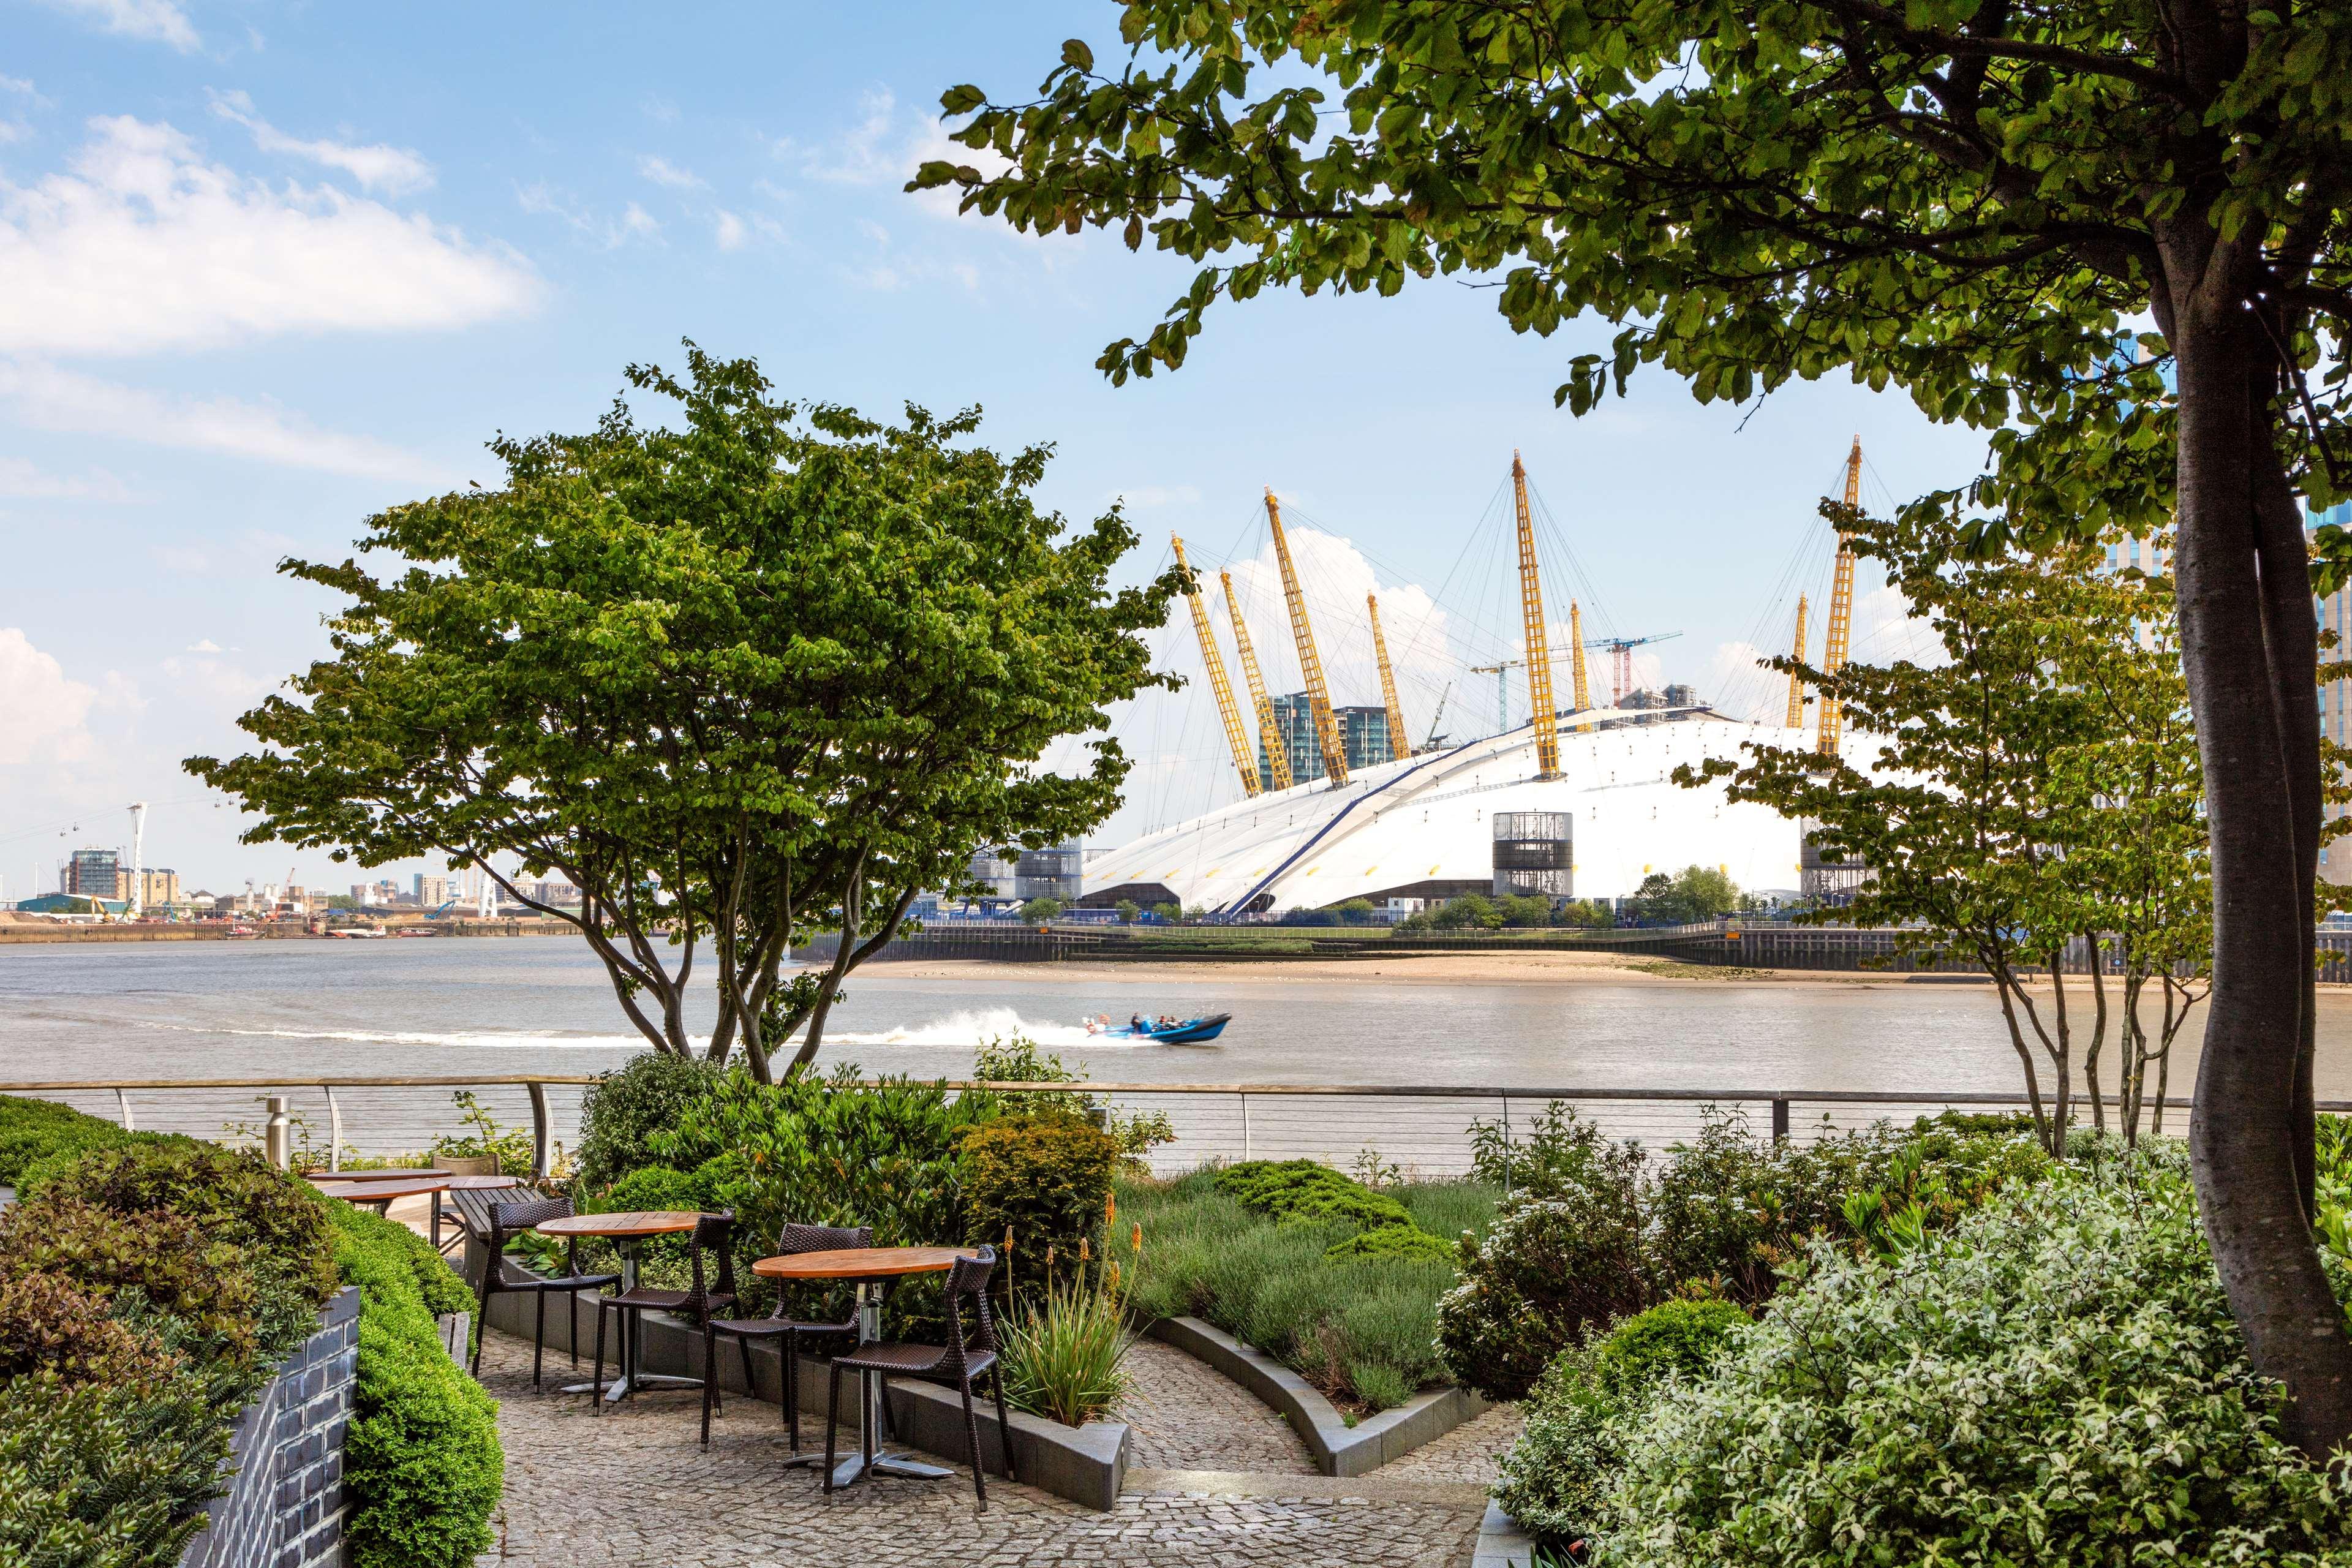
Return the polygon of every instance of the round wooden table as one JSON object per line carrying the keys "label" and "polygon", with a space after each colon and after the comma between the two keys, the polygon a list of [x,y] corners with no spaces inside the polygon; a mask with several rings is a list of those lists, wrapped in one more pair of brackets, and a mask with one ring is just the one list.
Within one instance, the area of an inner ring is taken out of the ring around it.
{"label": "round wooden table", "polygon": [[[858,1344],[870,1343],[880,1337],[880,1286],[908,1275],[947,1271],[959,1258],[978,1257],[977,1249],[965,1247],[898,1247],[842,1249],[760,1258],[751,1265],[753,1274],[778,1280],[850,1280],[856,1287]],[[877,1436],[882,1414],[881,1382],[872,1373],[860,1373],[860,1452],[842,1460],[832,1475],[834,1488],[848,1486],[872,1473],[919,1479],[938,1479],[952,1475],[951,1470],[878,1449]],[[824,1455],[815,1451],[789,1456],[786,1467],[821,1464]]]}
{"label": "round wooden table", "polygon": [[[625,1295],[636,1287],[638,1248],[646,1238],[691,1232],[703,1216],[696,1211],[652,1211],[577,1215],[547,1220],[533,1227],[541,1234],[559,1238],[598,1237],[614,1241],[621,1258],[621,1293]],[[633,1387],[701,1387],[701,1379],[643,1373],[638,1367],[638,1347],[631,1327],[636,1314],[623,1313],[619,1371],[614,1380],[600,1390],[608,1404],[625,1398]],[[562,1393],[599,1393],[595,1383],[564,1385]]]}

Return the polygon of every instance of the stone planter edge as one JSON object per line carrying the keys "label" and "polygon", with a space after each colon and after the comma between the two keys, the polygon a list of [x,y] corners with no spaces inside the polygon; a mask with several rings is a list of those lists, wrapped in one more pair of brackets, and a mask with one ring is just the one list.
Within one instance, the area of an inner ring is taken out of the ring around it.
{"label": "stone planter edge", "polygon": [[[1017,1410],[1010,1412],[1012,1445],[1021,1481],[1085,1507],[1106,1511],[1116,1506],[1127,1468],[1130,1436],[1127,1424],[1103,1420],[1075,1429]],[[951,1388],[895,1380],[887,1385],[891,1420],[901,1441],[909,1446],[970,1464],[960,1395]],[[592,1297],[553,1296],[547,1301],[545,1390],[540,1397],[559,1397],[553,1387],[573,1380],[569,1357],[574,1335],[584,1363],[594,1346],[595,1313]],[[674,1375],[701,1375],[701,1334],[690,1322],[666,1313],[646,1313],[643,1354],[646,1371]],[[721,1397],[749,1395],[782,1406],[782,1354],[776,1343],[752,1343],[753,1388],[744,1388],[740,1352],[722,1339],[718,1358]],[[529,1341],[533,1330],[534,1301],[527,1292],[502,1292],[492,1296],[484,1325]],[[821,1437],[827,1391],[828,1363],[804,1354],[799,1358],[802,1412],[819,1420],[814,1432],[804,1425],[803,1438]],[[990,1479],[1001,1479],[1003,1452],[994,1410],[982,1387],[974,1406]],[[667,1397],[663,1407],[675,1412],[684,1441],[697,1438],[699,1395]],[[858,1426],[849,1375],[844,1374],[845,1431]],[[608,1373],[617,1338],[616,1319],[607,1328]],[[478,1266],[478,1247],[468,1242],[469,1268]]]}
{"label": "stone planter edge", "polygon": [[1449,1387],[1428,1391],[1400,1405],[1349,1426],[1331,1402],[1297,1373],[1205,1321],[1190,1316],[1155,1320],[1146,1331],[1226,1375],[1282,1413],[1307,1443],[1321,1474],[1344,1479],[1361,1477],[1410,1453],[1485,1412],[1488,1402],[1466,1389]]}
{"label": "stone planter edge", "polygon": [[182,1551],[178,1568],[326,1568],[350,1561],[343,1533],[351,1508],[342,1481],[343,1451],[356,1373],[357,1327],[362,1296],[357,1287],[345,1286],[320,1309],[319,1330],[286,1358],[270,1382],[238,1414],[222,1478],[226,1489],[205,1504],[205,1522]]}

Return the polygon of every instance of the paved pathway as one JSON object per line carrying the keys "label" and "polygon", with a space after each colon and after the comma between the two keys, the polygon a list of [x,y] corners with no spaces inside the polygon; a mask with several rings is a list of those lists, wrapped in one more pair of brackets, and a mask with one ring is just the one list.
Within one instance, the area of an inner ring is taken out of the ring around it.
{"label": "paved pathway", "polygon": [[1496,1405],[1482,1415],[1374,1472],[1380,1478],[1395,1481],[1440,1481],[1470,1483],[1486,1489],[1497,1479],[1499,1457],[1517,1439],[1525,1420],[1518,1405]]}
{"label": "paved pathway", "polygon": [[[992,1477],[988,1510],[976,1512],[967,1475],[936,1482],[877,1480],[824,1499],[812,1472],[780,1468],[786,1446],[776,1409],[747,1400],[728,1401],[707,1454],[698,1446],[698,1396],[679,1392],[641,1396],[605,1416],[591,1416],[583,1399],[529,1389],[529,1343],[496,1332],[486,1337],[483,1382],[501,1402],[500,1428],[507,1453],[506,1499],[497,1521],[500,1545],[480,1561],[504,1568],[594,1568],[659,1563],[673,1568],[1007,1568],[1033,1564],[1109,1564],[1142,1568],[1454,1568],[1468,1560],[1481,1510],[1476,1488],[1439,1479],[1339,1481],[1311,1475],[1234,1472],[1234,1462],[1200,1466],[1202,1435],[1167,1415],[1153,1439],[1160,1464],[1139,1463],[1117,1508],[1104,1514]],[[1149,1354],[1139,1368],[1155,1392],[1181,1381],[1179,1370]],[[1227,1449],[1258,1451],[1255,1428]]]}
{"label": "paved pathway", "polygon": [[1286,1419],[1238,1384],[1183,1352],[1157,1340],[1144,1339],[1135,1344],[1126,1363],[1135,1387],[1118,1413],[1131,1426],[1129,1465],[1139,1468],[1317,1475],[1310,1449]]}

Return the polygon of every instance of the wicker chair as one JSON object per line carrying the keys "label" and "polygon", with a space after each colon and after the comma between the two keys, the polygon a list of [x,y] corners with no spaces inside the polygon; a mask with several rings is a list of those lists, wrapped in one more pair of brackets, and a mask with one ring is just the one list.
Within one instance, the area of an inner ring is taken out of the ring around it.
{"label": "wicker chair", "polygon": [[[823,1322],[793,1319],[781,1304],[770,1317],[758,1320],[710,1320],[705,1323],[705,1397],[702,1416],[701,1442],[707,1447],[709,1440],[710,1420],[715,1405],[715,1360],[719,1337],[732,1337],[740,1346],[747,1391],[754,1385],[750,1343],[755,1340],[782,1340],[782,1413],[795,1454],[801,1446],[797,1342],[801,1336],[855,1335],[858,1326],[855,1313],[845,1322]],[[787,1223],[781,1229],[777,1253],[787,1256],[871,1247],[872,1227],[835,1227]]]}
{"label": "wicker chair", "polygon": [[[582,1274],[579,1264],[577,1238],[568,1242],[563,1276],[544,1279],[509,1262],[504,1252],[509,1240],[549,1220],[572,1216],[574,1211],[570,1200],[561,1197],[541,1197],[520,1202],[487,1204],[481,1209],[481,1226],[488,1256],[478,1288],[477,1334],[471,1370],[478,1376],[480,1352],[479,1331],[486,1324],[488,1304],[492,1294],[527,1290],[535,1296],[533,1374],[533,1389],[540,1387],[543,1350],[546,1300],[550,1293],[576,1294],[583,1291],[601,1291],[620,1283],[619,1274]],[[571,1362],[577,1366],[576,1336],[572,1336]]]}
{"label": "wicker chair", "polygon": [[[637,1359],[629,1352],[632,1342],[641,1342],[641,1316],[647,1311],[664,1311],[685,1317],[700,1327],[717,1311],[732,1306],[736,1299],[731,1247],[732,1213],[700,1215],[691,1233],[689,1252],[692,1272],[691,1288],[682,1290],[641,1286],[614,1295],[599,1297],[592,1398],[595,1411],[601,1415],[606,1314],[617,1313],[621,1320],[621,1363],[624,1376],[633,1376]],[[705,1367],[706,1398],[715,1398],[709,1366]],[[706,1254],[716,1254],[716,1276],[706,1264]]]}
{"label": "wicker chair", "polygon": [[[878,1342],[859,1345],[832,1361],[829,1375],[827,1435],[824,1491],[832,1492],[841,1377],[845,1370],[882,1380],[882,1404],[887,1405],[887,1384],[892,1375],[955,1385],[961,1397],[977,1501],[983,1510],[986,1504],[983,1466],[973,1403],[973,1384],[983,1373],[989,1376],[996,1410],[1006,1479],[1016,1480],[996,1339],[987,1287],[995,1259],[993,1250],[983,1247],[977,1257],[958,1258],[950,1267],[943,1297],[948,1330],[945,1346]],[[965,1312],[972,1314],[967,1331]]]}

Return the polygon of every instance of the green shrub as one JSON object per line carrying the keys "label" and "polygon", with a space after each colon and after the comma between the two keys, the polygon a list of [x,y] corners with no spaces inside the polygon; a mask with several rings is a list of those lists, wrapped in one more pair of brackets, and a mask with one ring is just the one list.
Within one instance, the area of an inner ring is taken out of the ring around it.
{"label": "green shrub", "polygon": [[1533,1535],[1556,1542],[1569,1542],[1591,1528],[1615,1481],[1622,1458],[1621,1417],[1639,1406],[1666,1378],[1700,1376],[1732,1346],[1750,1321],[1738,1307],[1720,1300],[1677,1299],[1628,1318],[1594,1342],[1563,1352],[1545,1372],[1529,1394],[1522,1436],[1502,1459],[1495,1495],[1509,1514]]}
{"label": "green shrub", "polygon": [[1522,1398],[1562,1349],[1579,1342],[1590,1330],[1648,1304],[1655,1290],[1630,1178],[1622,1173],[1602,1173],[1592,1186],[1562,1198],[1525,1202],[1499,1217],[1484,1240],[1462,1247],[1461,1281],[1439,1302],[1436,1341],[1444,1365],[1457,1382],[1496,1400]]}
{"label": "green shrub", "polygon": [[[1055,1110],[1076,1112],[1094,1120],[1117,1140],[1125,1157],[1137,1162],[1152,1147],[1172,1142],[1176,1134],[1165,1112],[1155,1110],[1119,1115],[1107,1099],[1065,1091],[971,1090],[961,1096],[975,1116],[986,1117],[1010,1113],[1038,1113]],[[1017,1034],[983,1042],[976,1056],[971,1078],[981,1082],[1076,1083],[1083,1080],[1082,1075],[1066,1067],[1057,1054],[1043,1054],[1034,1040]]]}
{"label": "green shrub", "polygon": [[[761,1085],[740,1068],[715,1079],[710,1093],[681,1109],[675,1126],[649,1134],[648,1145],[662,1165],[696,1173],[709,1195],[705,1206],[730,1210],[737,1215],[736,1246],[740,1264],[771,1252],[782,1222],[873,1226],[877,1246],[931,1245],[967,1234],[958,1142],[982,1110],[956,1100],[942,1086],[887,1078],[872,1088],[858,1086],[856,1067],[845,1063],[830,1074]],[[885,1310],[887,1332],[907,1338],[939,1327],[936,1279],[908,1283],[892,1292]],[[772,1293],[739,1266],[739,1278],[756,1306],[764,1307]]]}
{"label": "green shrub", "polygon": [[0,1185],[18,1185],[27,1167],[53,1157],[120,1144],[133,1136],[115,1124],[50,1100],[0,1095]]}
{"label": "green shrub", "polygon": [[354,1411],[347,1439],[344,1477],[354,1506],[348,1534],[357,1568],[463,1568],[493,1543],[488,1521],[502,1490],[503,1458],[496,1426],[496,1403],[442,1351],[435,1314],[472,1309],[472,1295],[427,1243],[405,1227],[344,1204],[330,1205],[335,1260],[343,1279],[362,1290]]}
{"label": "green shrub", "polygon": [[627,1173],[664,1162],[649,1146],[652,1133],[676,1127],[688,1107],[709,1096],[719,1075],[701,1060],[652,1050],[632,1057],[621,1068],[601,1075],[583,1097],[580,1142],[574,1174],[575,1186],[585,1199],[604,1191]]}
{"label": "green shrub", "polygon": [[229,1429],[200,1379],[184,1375],[162,1381],[69,1386],[38,1374],[0,1383],[0,1563],[34,1568],[172,1568],[204,1520],[203,1501],[220,1493],[220,1470],[228,1455]]}
{"label": "green shrub", "polygon": [[1118,1140],[1065,1108],[1036,1114],[997,1117],[971,1129],[961,1141],[961,1161],[966,1206],[965,1241],[1003,1246],[1001,1273],[1007,1287],[1076,1277],[1082,1250],[1089,1257],[1101,1256],[1114,1173],[1122,1155]]}
{"label": "green shrub", "polygon": [[0,1275],[0,1382],[42,1375],[65,1387],[95,1383],[127,1385],[157,1382],[177,1374],[184,1363],[152,1335],[142,1334],[110,1312],[108,1300],[58,1274],[13,1271]]}
{"label": "green shrub", "polygon": [[1451,1264],[1456,1257],[1456,1246],[1411,1225],[1384,1226],[1357,1233],[1326,1248],[1326,1256],[1337,1259],[1358,1258],[1406,1258]]}
{"label": "green shrub", "polygon": [[1622,1425],[1623,1461],[1598,1522],[1601,1556],[1622,1568],[1871,1562],[2075,1564],[2344,1562],[2352,1552],[2352,1495],[2288,1446],[2279,1432],[2280,1390],[2251,1374],[2178,1160],[2137,1159],[2102,1179],[2072,1173],[2021,1189],[1889,1260],[1817,1244],[1806,1272],[1708,1375],[1644,1406]]}
{"label": "green shrub", "polygon": [[1597,1123],[1583,1120],[1575,1108],[1555,1100],[1536,1115],[1509,1129],[1500,1121],[1474,1120],[1470,1128],[1474,1180],[1484,1184],[1509,1187],[1514,1195],[1533,1199],[1559,1199],[1601,1185],[1619,1187],[1637,1180],[1644,1157],[1638,1142],[1608,1140]]}
{"label": "green shrub", "polygon": [[1373,1191],[1327,1166],[1306,1159],[1279,1163],[1258,1161],[1232,1165],[1216,1177],[1217,1187],[1245,1205],[1279,1220],[1336,1221],[1367,1228],[1390,1226],[1412,1226],[1412,1215],[1396,1198]]}
{"label": "green shrub", "polygon": [[1433,1181],[1401,1184],[1391,1191],[1419,1228],[1450,1243],[1467,1232],[1482,1237],[1495,1219],[1503,1196],[1501,1186],[1478,1181]]}
{"label": "green shrub", "polygon": [[331,1256],[326,1203],[308,1183],[274,1170],[257,1155],[189,1140],[173,1140],[96,1151],[76,1161],[66,1178],[78,1197],[121,1215],[169,1211],[215,1238],[235,1241],[272,1259],[307,1292],[310,1308],[321,1304],[339,1288]]}
{"label": "green shrub", "polygon": [[180,1217],[162,1209],[123,1215],[89,1202],[59,1184],[37,1199],[0,1214],[0,1269],[12,1274],[45,1273],[71,1279],[81,1290],[110,1301],[126,1290],[137,1290],[145,1302],[178,1320],[193,1337],[201,1358],[249,1366],[261,1352],[256,1321],[260,1290],[243,1249],[229,1240],[210,1238]]}

